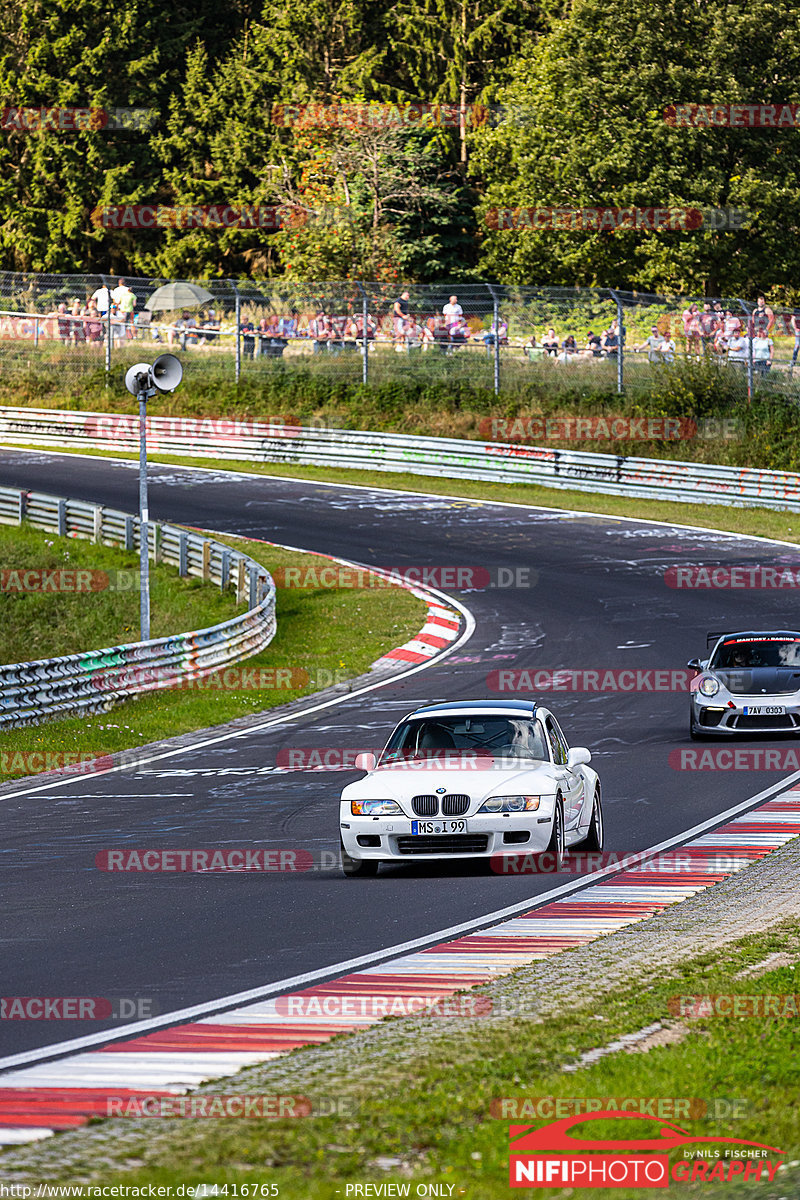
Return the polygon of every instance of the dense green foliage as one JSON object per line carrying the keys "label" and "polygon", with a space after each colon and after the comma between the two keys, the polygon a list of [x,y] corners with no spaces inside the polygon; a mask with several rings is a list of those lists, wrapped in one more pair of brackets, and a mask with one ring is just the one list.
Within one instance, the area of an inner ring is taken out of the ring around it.
{"label": "dense green foliage", "polygon": [[[273,0],[147,6],[136,0],[109,9],[97,0],[13,0],[0,15],[0,100],[2,107],[55,105],[153,109],[153,125],[138,131],[3,128],[0,149],[0,266],[8,270],[117,272],[202,277],[372,278],[386,282],[481,278],[532,284],[594,284],[726,294],[767,290],[774,300],[794,301],[797,292],[800,142],[795,128],[680,128],[664,122],[669,104],[789,103],[798,99],[800,10],[786,0],[776,0],[765,17],[738,0],[721,7],[688,0],[647,1],[624,13],[608,0],[571,0],[560,5],[506,0],[401,0],[389,6],[370,0],[311,0],[299,11]],[[747,226],[737,231],[538,232],[491,228],[490,208],[529,206],[735,206],[749,213]],[[283,206],[283,228],[106,228],[91,219],[99,206],[142,204]],[[284,105],[404,105],[418,100],[462,106],[464,117],[452,127],[426,116],[412,125],[345,120],[287,123]],[[480,123],[480,105],[495,105],[491,119]]]}

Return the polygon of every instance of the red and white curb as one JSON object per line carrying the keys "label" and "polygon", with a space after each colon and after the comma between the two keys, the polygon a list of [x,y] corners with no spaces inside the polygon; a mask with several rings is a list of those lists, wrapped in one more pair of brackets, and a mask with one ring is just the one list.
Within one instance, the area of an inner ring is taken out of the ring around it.
{"label": "red and white curb", "polygon": [[397,662],[412,663],[422,663],[432,658],[453,642],[458,637],[461,622],[460,614],[456,611],[431,602],[430,593],[411,587],[409,589],[413,595],[426,601],[429,605],[426,623],[413,639],[403,645],[390,651],[375,662],[374,667]]}
{"label": "red and white curb", "polygon": [[800,783],[718,827],[578,891],[486,928],[328,981],[197,1020],[159,1030],[0,1075],[0,1143],[28,1143],[108,1114],[107,1101],[181,1094],[207,1081],[280,1056],[297,1047],[323,1043],[340,1033],[369,1026],[388,1015],[420,1011],[458,991],[486,983],[510,971],[643,920],[723,880],[789,842],[800,834]]}

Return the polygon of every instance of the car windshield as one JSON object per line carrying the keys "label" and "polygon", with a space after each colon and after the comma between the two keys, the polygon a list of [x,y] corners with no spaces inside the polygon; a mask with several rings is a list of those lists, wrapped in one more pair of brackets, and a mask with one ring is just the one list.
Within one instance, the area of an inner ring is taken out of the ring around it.
{"label": "car windshield", "polygon": [[550,761],[540,723],[536,720],[487,715],[465,716],[452,715],[405,721],[395,731],[381,757],[381,764],[411,758],[440,757],[444,754],[466,752],[469,756],[506,759]]}
{"label": "car windshield", "polygon": [[724,640],[716,649],[709,664],[712,670],[771,668],[785,667],[790,668],[800,668],[800,640],[777,636],[775,637],[746,639],[742,638],[732,638]]}

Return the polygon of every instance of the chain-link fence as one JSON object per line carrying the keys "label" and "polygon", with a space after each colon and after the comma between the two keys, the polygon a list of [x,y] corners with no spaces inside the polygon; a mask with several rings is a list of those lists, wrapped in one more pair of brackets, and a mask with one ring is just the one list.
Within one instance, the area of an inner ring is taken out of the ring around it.
{"label": "chain-link fence", "polygon": [[591,289],[513,287],[488,284],[392,286],[358,281],[303,284],[281,280],[260,283],[219,280],[173,281],[112,276],[2,273],[0,277],[0,348],[6,381],[25,380],[28,397],[57,387],[68,391],[90,378],[121,379],[121,370],[154,350],[180,350],[193,376],[233,380],[294,371],[349,383],[377,384],[413,377],[471,385],[511,395],[535,379],[545,392],[551,382],[561,393],[652,393],[668,365],[688,360],[724,373],[732,391],[751,398],[758,390],[800,398],[800,381],[795,373],[800,342],[800,310],[773,309],[760,298],[753,302],[737,298],[704,299]]}

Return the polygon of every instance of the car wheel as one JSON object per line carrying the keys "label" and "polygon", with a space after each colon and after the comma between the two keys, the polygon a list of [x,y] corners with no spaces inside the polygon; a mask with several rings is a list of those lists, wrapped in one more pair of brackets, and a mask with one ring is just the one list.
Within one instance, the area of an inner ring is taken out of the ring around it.
{"label": "car wheel", "polygon": [[562,797],[557,796],[555,806],[553,823],[550,840],[546,852],[555,856],[557,867],[560,868],[565,863],[565,839]]}
{"label": "car wheel", "polygon": [[599,782],[596,787],[591,820],[587,836],[579,844],[580,850],[602,851],[604,842],[604,826],[601,796],[601,790]]}
{"label": "car wheel", "polygon": [[340,836],[340,854],[342,871],[346,877],[373,877],[377,875],[379,864],[377,860],[361,860],[352,858],[346,851],[343,842]]}

